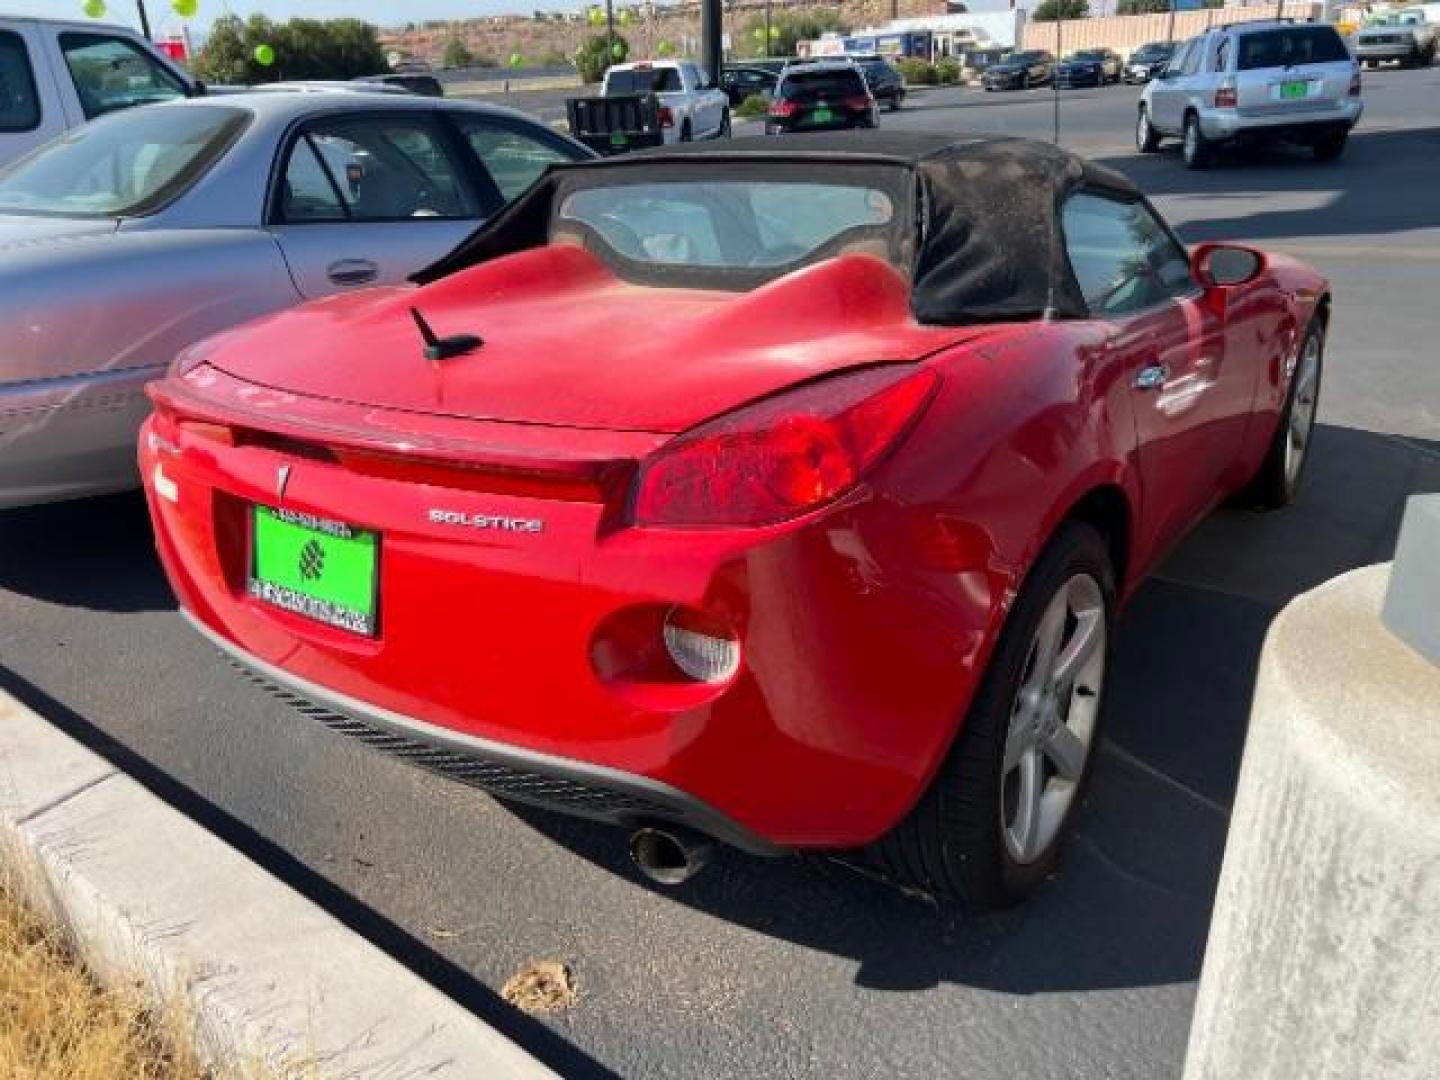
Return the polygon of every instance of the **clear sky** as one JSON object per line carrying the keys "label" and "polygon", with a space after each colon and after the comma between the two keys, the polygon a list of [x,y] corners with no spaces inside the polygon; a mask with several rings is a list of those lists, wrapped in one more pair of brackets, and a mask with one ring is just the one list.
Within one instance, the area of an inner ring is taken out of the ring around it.
{"label": "clear sky", "polygon": [[[193,21],[196,29],[202,30],[218,15],[230,12],[245,16],[259,11],[278,21],[297,16],[320,18],[357,17],[381,26],[388,26],[429,19],[459,18],[502,13],[527,13],[538,8],[549,10],[583,7],[582,0],[410,0],[199,0],[199,12]],[[22,14],[83,19],[82,0],[0,0],[0,10],[7,14]],[[171,11],[170,0],[145,0],[153,28],[158,32],[179,29],[182,21]],[[138,25],[135,0],[106,0],[107,12],[104,21]]]}

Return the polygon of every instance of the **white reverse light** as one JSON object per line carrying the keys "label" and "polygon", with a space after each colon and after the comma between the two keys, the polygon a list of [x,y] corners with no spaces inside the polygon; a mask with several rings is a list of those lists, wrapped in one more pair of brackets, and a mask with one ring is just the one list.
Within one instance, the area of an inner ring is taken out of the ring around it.
{"label": "white reverse light", "polygon": [[178,484],[166,475],[162,464],[158,463],[154,467],[152,474],[152,486],[158,496],[178,505],[179,497],[179,491]]}
{"label": "white reverse light", "polygon": [[717,619],[687,609],[673,608],[666,617],[663,628],[663,637],[669,657],[685,675],[699,682],[714,684],[724,683],[734,676],[740,664],[740,644],[731,631]]}

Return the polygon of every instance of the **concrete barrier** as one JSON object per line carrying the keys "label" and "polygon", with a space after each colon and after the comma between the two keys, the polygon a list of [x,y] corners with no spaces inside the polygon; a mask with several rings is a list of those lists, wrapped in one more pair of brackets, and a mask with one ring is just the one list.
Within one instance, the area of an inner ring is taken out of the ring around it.
{"label": "concrete barrier", "polygon": [[1295,600],[1278,617],[1267,637],[1190,1039],[1184,1080],[1428,1080],[1440,1076],[1440,670],[1390,632],[1379,620],[1390,567],[1383,565],[1349,573]]}

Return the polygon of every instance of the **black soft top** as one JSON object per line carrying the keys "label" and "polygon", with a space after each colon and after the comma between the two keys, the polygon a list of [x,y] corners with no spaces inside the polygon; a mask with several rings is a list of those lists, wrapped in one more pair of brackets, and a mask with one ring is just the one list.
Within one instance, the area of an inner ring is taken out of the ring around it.
{"label": "black soft top", "polygon": [[419,284],[429,283],[479,263],[548,243],[553,204],[570,176],[592,187],[603,173],[613,174],[616,183],[663,177],[672,167],[703,164],[717,175],[793,170],[796,165],[822,170],[827,163],[905,170],[912,175],[915,200],[911,306],[919,322],[942,325],[1035,318],[1048,310],[1057,317],[1083,318],[1089,314],[1065,252],[1060,223],[1060,207],[1072,192],[1084,188],[1138,201],[1142,194],[1126,177],[1046,143],[1003,136],[962,136],[908,132],[840,132],[679,144],[592,163],[554,165],[533,187],[444,258],[412,277]]}

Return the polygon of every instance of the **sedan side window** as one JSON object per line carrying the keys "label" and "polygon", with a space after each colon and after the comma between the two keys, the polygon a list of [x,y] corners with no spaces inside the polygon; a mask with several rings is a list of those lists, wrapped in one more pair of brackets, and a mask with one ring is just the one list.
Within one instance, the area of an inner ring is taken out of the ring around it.
{"label": "sedan side window", "polygon": [[490,176],[504,201],[508,203],[524,191],[552,164],[574,160],[574,156],[536,137],[507,126],[502,126],[482,117],[457,115],[453,116],[471,147]]}
{"label": "sedan side window", "polygon": [[310,125],[291,148],[280,209],[282,219],[292,222],[343,220],[370,222],[397,221],[419,218],[466,219],[480,217],[476,201],[432,120],[425,118],[401,114],[331,119]]}
{"label": "sedan side window", "polygon": [[17,34],[5,31],[0,33],[0,132],[22,132],[34,130],[39,125],[41,117],[33,72],[25,43]]}
{"label": "sedan side window", "polygon": [[186,96],[187,89],[181,80],[145,51],[126,38],[87,33],[65,33],[60,35],[59,43],[86,118],[92,119],[105,113],[137,105],[156,103]]}
{"label": "sedan side window", "polygon": [[1193,292],[1194,288],[1186,253],[1142,201],[1129,202],[1083,193],[1071,197],[1061,211],[1067,255],[1089,309],[1097,315],[1126,315]]}

